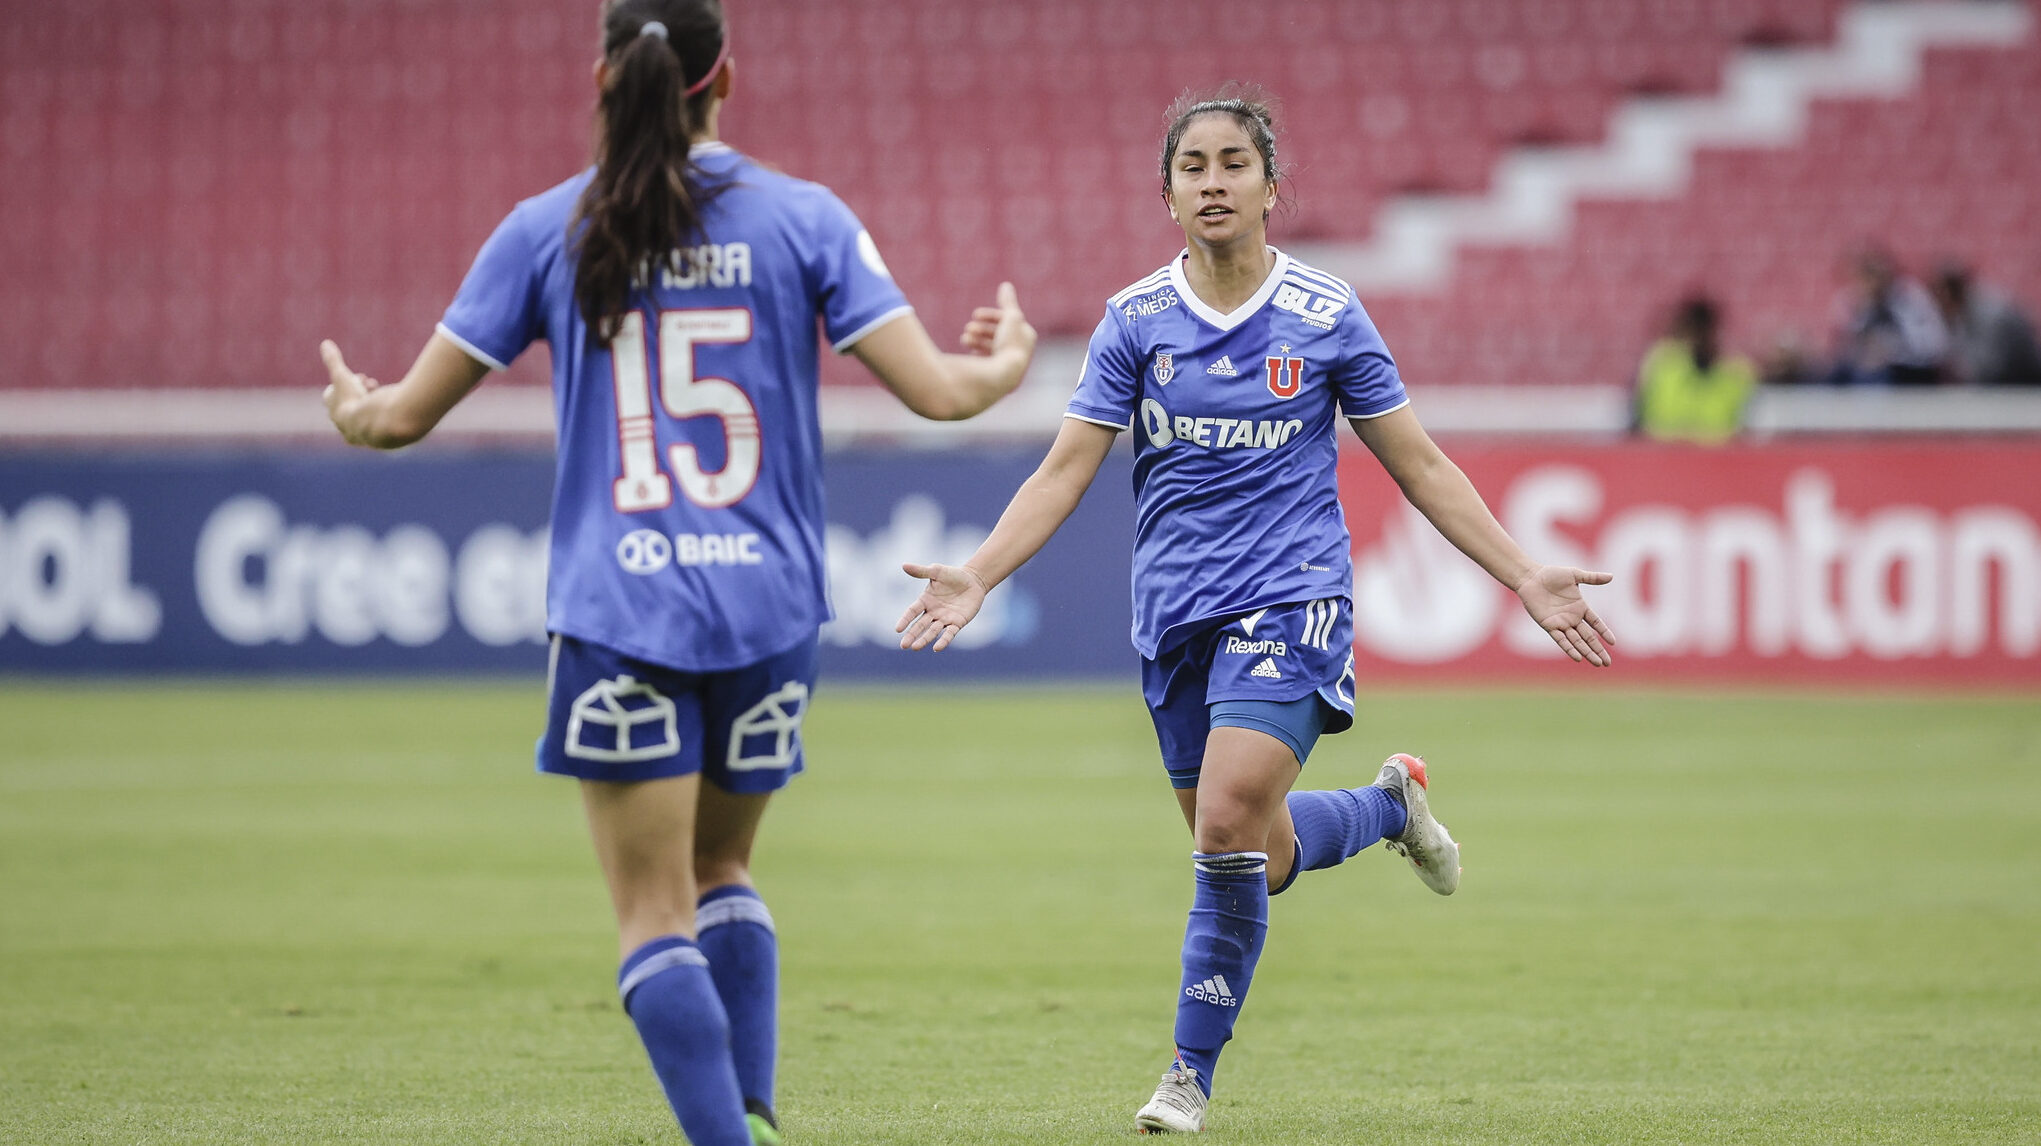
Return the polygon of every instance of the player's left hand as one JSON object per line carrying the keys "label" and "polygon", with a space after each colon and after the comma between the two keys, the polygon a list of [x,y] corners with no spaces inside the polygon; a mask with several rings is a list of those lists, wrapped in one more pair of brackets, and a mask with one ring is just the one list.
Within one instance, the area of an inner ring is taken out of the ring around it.
{"label": "player's left hand", "polygon": [[1606,646],[1615,643],[1612,633],[1584,599],[1579,586],[1608,584],[1613,578],[1611,574],[1560,566],[1540,566],[1516,588],[1516,592],[1528,612],[1572,660],[1606,668],[1613,663]]}
{"label": "player's left hand", "polygon": [[1015,288],[1011,282],[1001,282],[996,293],[996,307],[976,307],[959,340],[967,351],[982,355],[990,355],[1002,350],[1017,351],[1024,361],[1031,359],[1037,338],[1035,330],[1027,321],[1019,305]]}
{"label": "player's left hand", "polygon": [[349,368],[337,346],[332,340],[324,340],[320,346],[321,357],[329,373],[329,383],[323,393],[323,400],[331,420],[346,441],[355,445],[369,445],[362,435],[361,408],[369,393],[379,387],[377,380]]}

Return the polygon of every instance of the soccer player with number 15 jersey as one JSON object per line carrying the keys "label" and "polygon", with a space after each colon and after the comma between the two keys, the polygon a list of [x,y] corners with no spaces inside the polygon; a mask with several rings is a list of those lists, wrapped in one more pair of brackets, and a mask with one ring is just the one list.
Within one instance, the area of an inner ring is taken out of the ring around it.
{"label": "soccer player with number 15 jersey", "polygon": [[1459,845],[1429,811],[1424,761],[1397,753],[1367,788],[1290,792],[1317,738],[1353,724],[1351,545],[1336,492],[1336,425],[1342,414],[1412,502],[1454,544],[1509,588],[1573,660],[1607,666],[1609,634],[1578,590],[1609,575],[1533,563],[1499,526],[1465,476],[1433,444],[1413,415],[1391,356],[1348,285],[1266,245],[1266,223],[1280,184],[1271,114],[1255,92],[1178,102],[1162,150],[1162,197],[1187,243],[1182,254],[1110,300],[1055,444],[966,565],[906,565],[929,583],[900,621],[903,648],[942,650],[977,613],[986,593],[1037,552],[1077,505],[1119,432],[1131,431],[1135,447],[1134,638],[1164,765],[1194,839],[1194,892],[1182,953],[1172,1062],[1135,1121],[1141,1131],[1202,1131],[1216,1063],[1248,992],[1268,926],[1269,900],[1305,871],[1337,865],[1379,840],[1403,854],[1428,888],[1450,895],[1460,883]]}
{"label": "soccer player with number 15 jersey", "polygon": [[576,777],[620,926],[619,992],[685,1134],[698,1146],[746,1146],[779,1141],[772,1100],[776,1037],[777,951],[773,920],[748,875],[752,843],[769,797],[804,767],[799,731],[816,673],[818,626],[828,619],[817,392],[818,317],[832,349],[854,353],[914,412],[940,420],[972,417],[1015,388],[1036,341],[1008,285],[965,328],[966,354],[939,353],[890,277],[871,237],[828,189],[769,170],[718,141],[718,112],[735,87],[736,64],[718,0],[609,0],[603,7],[596,166],[517,206],[490,237],[433,337],[403,381],[384,387],[353,371],[327,342],[329,415],[348,442],[387,449],[420,439],[491,369],[503,368],[538,339],[551,345],[558,448],[546,603],[552,642],[547,723],[537,751],[540,770]]}

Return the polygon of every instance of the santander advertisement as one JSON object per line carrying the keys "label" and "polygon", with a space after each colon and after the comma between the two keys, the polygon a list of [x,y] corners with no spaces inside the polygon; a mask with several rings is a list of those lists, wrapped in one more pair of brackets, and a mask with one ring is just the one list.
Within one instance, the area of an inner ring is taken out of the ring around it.
{"label": "santander advertisement", "polygon": [[[1644,445],[1584,448],[1447,445],[1499,518],[1535,559],[1609,571],[1616,581],[1588,594],[1619,640],[1608,682],[1669,681],[1932,684],[2029,686],[2041,683],[2041,445],[2009,440],[1772,444],[1711,449]],[[1377,681],[1511,679],[1559,684],[1589,670],[1570,665],[1505,590],[1445,542],[1407,503],[1372,458],[1359,451],[1342,459],[1341,484],[1355,545],[1356,675]]]}

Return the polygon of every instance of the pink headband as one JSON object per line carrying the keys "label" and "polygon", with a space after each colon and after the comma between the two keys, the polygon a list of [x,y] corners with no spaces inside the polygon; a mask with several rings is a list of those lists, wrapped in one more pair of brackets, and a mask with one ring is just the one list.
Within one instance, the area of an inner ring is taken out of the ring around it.
{"label": "pink headband", "polygon": [[685,89],[684,96],[691,97],[698,94],[709,86],[716,77],[728,56],[729,50],[729,37],[726,31],[724,40],[718,54],[705,74],[692,85]]}

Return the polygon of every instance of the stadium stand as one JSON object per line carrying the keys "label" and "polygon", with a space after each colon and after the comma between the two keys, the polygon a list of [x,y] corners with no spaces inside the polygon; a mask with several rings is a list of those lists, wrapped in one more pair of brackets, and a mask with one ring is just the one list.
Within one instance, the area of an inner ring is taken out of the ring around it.
{"label": "stadium stand", "polygon": [[[1831,42],[1848,7],[1842,0],[1304,0],[1244,6],[1201,0],[964,4],[949,0],[731,0],[741,87],[724,135],[766,161],[835,186],[866,221],[932,329],[943,339],[1001,277],[1013,277],[1044,334],[1082,340],[1105,295],[1165,260],[1178,241],[1156,197],[1163,109],[1178,92],[1237,76],[1260,82],[1284,100],[1295,210],[1275,228],[1278,243],[1362,244],[1397,196],[1481,193],[1511,148],[1596,145],[1625,100],[1712,94],[1737,54]],[[479,244],[510,203],[563,177],[585,160],[595,6],[547,0],[359,0],[312,7],[283,0],[154,0],[109,19],[100,5],[12,6],[0,44],[0,145],[15,176],[0,184],[0,389],[272,388],[316,377],[315,340],[334,336],[364,368],[393,377],[409,360]],[[1583,198],[1560,238],[1464,245],[1438,282],[1362,293],[1412,379],[1424,383],[1622,383],[1667,303],[1701,286],[1725,301],[1731,343],[1755,351],[1786,333],[1822,340],[1840,252],[1875,236],[1912,261],[1955,254],[2031,303],[2041,299],[2041,254],[2030,241],[2041,180],[2041,47],[2031,32],[2017,46],[1932,50],[1917,84],[1898,95],[1820,101],[1790,146],[1705,149],[1672,196]],[[1177,33],[1225,22],[1225,43]],[[542,356],[512,377],[541,382]]]}

